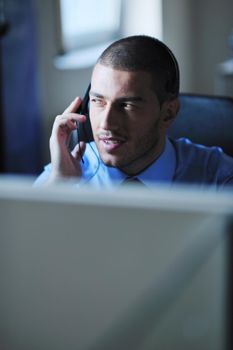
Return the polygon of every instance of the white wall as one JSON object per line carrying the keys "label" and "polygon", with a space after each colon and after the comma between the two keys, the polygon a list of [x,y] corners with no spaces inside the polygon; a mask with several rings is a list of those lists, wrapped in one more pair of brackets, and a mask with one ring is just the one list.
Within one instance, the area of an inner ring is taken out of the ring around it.
{"label": "white wall", "polygon": [[192,40],[190,40],[193,34],[192,21],[191,0],[163,0],[163,39],[166,44],[171,48],[175,55],[179,63],[180,68],[181,82],[181,91],[188,91],[192,90],[193,80],[193,76],[192,71],[193,63]]}
{"label": "white wall", "polygon": [[[215,92],[214,81],[216,73],[216,65],[224,61],[229,58],[230,52],[228,45],[228,38],[233,28],[233,0],[197,0],[195,3],[195,7],[197,23],[196,28],[195,26],[196,44],[194,54],[196,58],[194,63],[194,67],[196,74],[194,74],[194,83],[193,90],[210,93]],[[233,90],[230,95],[233,96]]]}
{"label": "white wall", "polygon": [[162,4],[163,0],[145,0],[141,1],[131,0],[123,0],[124,10],[125,15],[124,16],[123,26],[122,30],[125,36],[140,34],[144,34],[154,36],[158,38],[158,39],[162,39]]}
{"label": "white wall", "polygon": [[230,53],[227,41],[230,34],[233,28],[233,0],[163,0],[164,40],[173,50],[180,64],[181,74],[181,90],[187,92],[191,92],[211,94],[215,93],[215,86],[216,65],[229,58]]}

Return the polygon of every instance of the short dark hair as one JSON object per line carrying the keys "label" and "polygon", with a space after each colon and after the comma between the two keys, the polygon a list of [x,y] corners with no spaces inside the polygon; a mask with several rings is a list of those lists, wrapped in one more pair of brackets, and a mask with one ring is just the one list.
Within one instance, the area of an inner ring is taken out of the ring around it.
{"label": "short dark hair", "polygon": [[155,83],[154,88],[160,102],[161,103],[169,99],[177,98],[179,93],[179,68],[177,60],[171,50],[162,42],[156,38],[144,35],[137,35],[135,36],[130,36],[116,41],[106,48],[97,61],[97,63],[112,67],[114,69],[129,71],[145,71],[151,73],[154,83]]}

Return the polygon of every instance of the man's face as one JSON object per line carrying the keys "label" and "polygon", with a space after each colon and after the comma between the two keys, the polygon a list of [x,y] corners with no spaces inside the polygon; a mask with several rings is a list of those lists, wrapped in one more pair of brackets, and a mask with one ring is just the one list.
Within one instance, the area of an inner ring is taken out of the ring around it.
{"label": "man's face", "polygon": [[152,88],[151,75],[146,72],[132,72],[116,70],[98,63],[94,69],[92,78],[90,96],[90,118],[95,142],[102,161],[108,166],[117,167],[128,174],[135,174],[142,170],[158,157],[163,149],[166,131],[166,128],[164,124],[165,108],[160,106],[158,99]]}

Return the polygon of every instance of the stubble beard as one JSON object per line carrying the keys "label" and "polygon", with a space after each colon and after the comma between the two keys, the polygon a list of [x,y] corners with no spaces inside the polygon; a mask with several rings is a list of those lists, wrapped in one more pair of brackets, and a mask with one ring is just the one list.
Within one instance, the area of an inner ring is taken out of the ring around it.
{"label": "stubble beard", "polygon": [[104,155],[102,159],[100,152],[100,157],[104,164],[108,167],[115,167],[119,169],[123,172],[130,175],[134,175],[142,171],[146,168],[157,159],[160,155],[163,149],[164,145],[164,138],[161,134],[159,128],[159,121],[157,120],[154,125],[148,130],[147,134],[142,135],[137,141],[137,143],[133,150],[127,155],[127,147],[124,155],[118,159],[112,160],[104,160]]}

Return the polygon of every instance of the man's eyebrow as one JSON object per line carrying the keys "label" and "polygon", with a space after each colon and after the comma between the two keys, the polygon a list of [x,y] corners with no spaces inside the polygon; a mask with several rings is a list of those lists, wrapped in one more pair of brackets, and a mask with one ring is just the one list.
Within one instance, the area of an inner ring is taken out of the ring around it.
{"label": "man's eyebrow", "polygon": [[[124,102],[142,102],[145,100],[140,96],[123,96],[115,99],[117,100],[115,101],[123,103]],[[106,97],[102,95],[93,91],[90,91],[90,95],[98,98],[104,98]]]}
{"label": "man's eyebrow", "polygon": [[91,90],[90,90],[89,94],[92,96],[99,98],[104,98],[104,96]]}
{"label": "man's eyebrow", "polygon": [[142,102],[145,100],[142,97],[138,96],[123,96],[125,97],[121,97],[117,98],[117,101],[122,103],[127,102]]}

